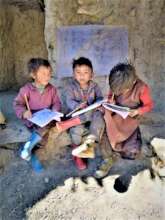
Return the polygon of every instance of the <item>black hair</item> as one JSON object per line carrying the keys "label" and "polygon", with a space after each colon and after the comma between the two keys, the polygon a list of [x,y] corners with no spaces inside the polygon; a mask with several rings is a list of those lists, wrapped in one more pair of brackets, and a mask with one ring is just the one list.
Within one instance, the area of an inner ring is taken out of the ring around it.
{"label": "black hair", "polygon": [[78,59],[74,59],[72,65],[73,70],[74,70],[76,66],[86,65],[87,66],[90,68],[91,68],[92,72],[93,70],[92,62],[87,58],[83,57],[79,57]]}
{"label": "black hair", "polygon": [[131,89],[136,81],[138,77],[137,77],[135,68],[132,64],[128,63],[119,63],[115,66],[114,66],[110,72],[109,79],[109,84],[111,89],[113,93],[118,94],[122,93],[123,91],[127,89]]}
{"label": "black hair", "polygon": [[45,59],[39,58],[31,58],[28,63],[27,65],[28,69],[28,72],[31,73],[36,73],[41,65],[42,66],[49,68],[47,67],[51,67],[49,61]]}

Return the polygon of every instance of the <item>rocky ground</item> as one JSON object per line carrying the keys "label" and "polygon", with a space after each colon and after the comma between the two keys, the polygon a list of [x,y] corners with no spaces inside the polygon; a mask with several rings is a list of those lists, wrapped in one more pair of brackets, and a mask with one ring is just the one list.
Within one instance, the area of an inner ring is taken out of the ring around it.
{"label": "rocky ground", "polygon": [[[96,164],[99,164],[100,158],[94,160],[90,160],[88,168],[86,171],[80,172],[76,169],[73,163],[72,159],[70,155],[70,149],[67,149],[68,152],[65,157],[62,157],[45,166],[45,170],[41,174],[37,174],[33,171],[28,163],[20,159],[15,152],[15,155],[10,165],[6,167],[4,172],[0,177],[0,213],[1,219],[6,220],[15,219],[20,220],[25,218],[27,209],[32,206],[38,201],[45,197],[50,191],[54,189],[58,186],[63,185],[66,180],[71,177],[80,177],[84,181],[86,181],[86,177],[93,176],[94,171],[96,168]],[[119,182],[123,183],[121,188],[120,185],[118,191],[126,191],[131,179],[131,176],[136,175],[140,171],[150,167],[150,161],[147,159],[143,159],[135,161],[124,160],[120,160],[111,170],[110,175],[119,174],[120,176]],[[97,191],[94,190],[92,193],[97,199]],[[63,194],[58,196],[62,198],[59,202],[63,202]],[[101,180],[97,184],[102,185]],[[41,219],[49,219],[49,218],[44,217]],[[50,219],[60,219],[58,218],[51,218]],[[73,205],[70,200],[70,205]],[[40,219],[35,217],[33,219]],[[94,212],[96,212],[94,207]]]}
{"label": "rocky ground", "polygon": [[100,187],[95,180],[91,177],[87,179],[87,183],[82,182],[80,179],[69,179],[65,181],[65,185],[58,187],[52,191],[42,200],[35,205],[32,209],[28,210],[27,215],[27,219],[31,220],[38,219],[47,219],[51,220],[56,219],[79,220],[77,219],[92,220],[111,220],[129,220],[133,219],[136,220],[140,219],[147,220],[163,220],[165,216],[164,209],[164,194],[165,190],[164,185],[158,177],[152,180],[148,170],[140,173],[136,176],[132,178],[127,192],[123,193],[116,192],[115,186],[117,186],[118,176],[109,176],[103,180],[103,187]]}
{"label": "rocky ground", "polygon": [[[7,116],[8,122],[6,130],[0,130],[0,220],[45,219],[91,219],[117,219],[126,219],[130,220],[135,219],[151,219],[156,220],[164,217],[162,209],[163,202],[161,203],[163,196],[164,182],[158,178],[151,180],[148,173],[142,171],[151,169],[151,162],[150,157],[154,155],[151,147],[148,143],[153,136],[158,135],[164,137],[165,129],[163,121],[161,117],[153,117],[141,125],[141,130],[145,143],[143,146],[143,158],[134,161],[119,159],[112,167],[107,178],[103,180],[95,180],[93,177],[94,172],[101,161],[99,152],[96,158],[88,160],[88,169],[84,171],[78,171],[74,165],[71,155],[71,150],[69,146],[65,147],[57,154],[54,155],[53,147],[47,156],[54,156],[50,159],[44,161],[45,168],[43,172],[38,174],[33,171],[29,163],[19,158],[18,154],[18,150],[21,143],[27,140],[29,134],[14,116],[12,109],[8,107],[11,103],[16,93],[8,93],[1,94],[0,101],[4,103],[2,111],[8,112]],[[66,140],[66,135],[62,140]],[[131,202],[135,198],[135,203]],[[136,203],[141,205],[136,207]],[[153,194],[148,194],[153,191]]]}

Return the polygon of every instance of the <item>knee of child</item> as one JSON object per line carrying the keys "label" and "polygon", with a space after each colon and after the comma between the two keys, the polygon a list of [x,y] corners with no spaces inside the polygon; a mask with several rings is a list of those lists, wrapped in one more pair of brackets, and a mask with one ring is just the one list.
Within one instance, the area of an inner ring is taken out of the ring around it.
{"label": "knee of child", "polygon": [[79,135],[73,134],[71,135],[72,143],[76,145],[80,145],[82,141],[82,137]]}

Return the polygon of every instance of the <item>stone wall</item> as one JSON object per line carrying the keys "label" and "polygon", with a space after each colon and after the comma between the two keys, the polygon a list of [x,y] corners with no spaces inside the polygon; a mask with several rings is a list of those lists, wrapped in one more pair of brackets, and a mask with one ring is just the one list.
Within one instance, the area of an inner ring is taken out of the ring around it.
{"label": "stone wall", "polygon": [[8,1],[0,1],[0,66],[1,64],[0,73],[0,90],[5,90],[11,88],[16,88],[22,85],[27,81],[28,75],[26,69],[26,64],[28,60],[32,57],[47,57],[47,52],[44,37],[44,14],[41,10],[39,6],[37,8],[37,4],[31,4],[38,1],[21,1]]}
{"label": "stone wall", "polygon": [[[12,88],[17,88],[24,84],[28,77],[26,69],[26,64],[29,58],[38,56],[43,57],[48,57],[53,67],[54,75],[56,75],[56,50],[58,45],[56,45],[56,28],[62,26],[91,24],[112,25],[123,25],[127,27],[129,32],[129,56],[132,62],[134,62],[138,73],[151,87],[153,96],[155,103],[155,111],[160,112],[165,112],[165,93],[163,92],[165,88],[165,72],[164,68],[165,62],[165,30],[164,26],[165,14],[165,0],[159,0],[155,1],[149,0],[67,0],[49,0],[45,1],[45,14],[39,5],[44,1],[36,0],[5,0],[0,0],[0,62],[1,66],[0,71],[0,90]],[[106,77],[96,77],[96,78],[104,92]],[[61,89],[61,83],[54,78],[54,83]]]}
{"label": "stone wall", "polygon": [[12,39],[12,35],[10,30],[12,29],[13,18],[7,6],[6,7],[2,7],[2,5],[0,5],[0,90],[2,90],[10,87],[15,80],[14,71],[14,55]]}
{"label": "stone wall", "polygon": [[[55,71],[56,61],[56,49],[58,45],[56,45],[56,28],[62,26],[91,24],[112,25],[123,25],[127,26],[129,33],[129,56],[132,62],[134,62],[139,76],[147,82],[152,87],[152,93],[155,103],[155,111],[161,112],[165,111],[165,93],[163,92],[165,88],[165,30],[164,26],[165,14],[165,0],[159,0],[155,1],[149,0],[126,0],[128,1],[120,0],[79,0],[50,0],[45,2],[45,35],[49,58]],[[100,84],[103,89],[106,78],[97,78],[96,80],[101,82]]]}

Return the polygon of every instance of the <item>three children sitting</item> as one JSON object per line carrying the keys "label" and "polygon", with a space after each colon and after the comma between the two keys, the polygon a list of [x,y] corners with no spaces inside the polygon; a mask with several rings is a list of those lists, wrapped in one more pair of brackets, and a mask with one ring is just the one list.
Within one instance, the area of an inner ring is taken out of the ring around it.
{"label": "three children sitting", "polygon": [[[46,108],[54,109],[60,112],[60,101],[55,87],[50,84],[51,70],[50,64],[45,60],[39,58],[35,59],[34,58],[29,61],[29,71],[34,81],[33,83],[29,83],[20,89],[20,91],[14,102],[14,108],[18,117],[23,120],[26,124],[33,132],[31,138],[24,146],[20,156],[24,159],[30,160],[32,150],[36,145],[49,131],[50,127],[55,126],[59,132],[61,132],[69,129],[69,133],[71,137],[73,150],[74,160],[77,168],[81,170],[85,169],[87,165],[83,158],[90,157],[90,149],[92,154],[93,146],[96,142],[100,142],[106,123],[106,130],[110,144],[113,150],[120,153],[123,158],[135,159],[139,154],[141,147],[141,139],[139,127],[139,116],[151,110],[153,105],[148,86],[136,76],[135,68],[131,64],[125,63],[121,63],[115,66],[111,71],[109,77],[110,92],[108,102],[131,108],[129,116],[125,119],[111,111],[104,109],[104,112],[97,109],[90,111],[76,117],[60,122],[50,124],[42,129],[35,126],[26,120],[31,117],[33,112]],[[85,57],[81,57],[73,61],[73,78],[69,81],[65,91],[65,101],[68,112],[72,111],[75,109],[82,109],[104,98],[99,87],[93,80],[93,67],[91,61]],[[95,174],[99,177],[105,176],[109,171],[112,165],[106,157],[102,164]],[[30,109],[30,111],[26,109],[25,97],[27,97]],[[84,138],[86,131],[88,135]],[[81,151],[78,155],[79,149],[81,149]]]}

